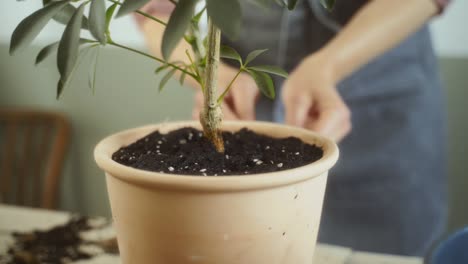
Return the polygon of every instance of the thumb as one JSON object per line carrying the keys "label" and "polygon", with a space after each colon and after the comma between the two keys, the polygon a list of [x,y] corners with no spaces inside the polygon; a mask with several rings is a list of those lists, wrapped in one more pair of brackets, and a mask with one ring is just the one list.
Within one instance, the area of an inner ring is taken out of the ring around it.
{"label": "thumb", "polygon": [[308,128],[324,135],[326,135],[335,140],[338,141],[351,131],[351,114],[348,108],[344,102],[338,94],[334,92],[331,92],[324,96],[318,104],[319,111],[318,118],[314,120],[309,121]]}
{"label": "thumb", "polygon": [[[309,95],[305,94],[295,93],[291,93],[286,91],[283,95],[283,101],[285,108],[285,122],[290,125],[304,127],[311,107],[312,105],[312,101]],[[287,87],[286,88],[287,91]]]}
{"label": "thumb", "polygon": [[231,95],[235,112],[237,113],[240,119],[247,120],[255,120],[255,115],[256,97],[257,99],[256,93],[250,92],[253,91],[257,91],[256,87],[253,87],[253,89],[250,89],[251,91],[243,91],[239,89],[235,89],[231,91]]}

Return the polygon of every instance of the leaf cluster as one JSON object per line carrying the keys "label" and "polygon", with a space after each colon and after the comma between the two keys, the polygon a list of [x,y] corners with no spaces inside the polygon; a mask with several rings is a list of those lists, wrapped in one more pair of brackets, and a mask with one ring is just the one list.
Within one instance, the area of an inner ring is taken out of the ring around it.
{"label": "leaf cluster", "polygon": [[[35,63],[39,64],[56,51],[57,68],[60,74],[60,78],[57,84],[57,99],[61,95],[64,89],[69,83],[75,70],[79,64],[79,59],[87,54],[89,50],[95,50],[89,76],[89,86],[94,91],[100,46],[111,45],[138,53],[162,63],[160,67],[156,69],[156,73],[166,72],[159,84],[160,91],[177,70],[181,72],[179,80],[182,85],[188,75],[197,81],[204,90],[204,73],[206,65],[206,52],[207,40],[201,36],[199,25],[202,16],[205,11],[215,25],[230,38],[234,39],[238,37],[241,25],[241,7],[240,0],[205,0],[205,7],[196,14],[195,9],[200,0],[169,0],[176,6],[167,23],[139,10],[144,5],[151,0],[42,0],[43,7],[22,20],[12,34],[10,45],[10,54],[14,54],[29,46],[51,19],[66,26],[59,41],[50,44],[41,49],[36,58]],[[135,12],[166,26],[162,42],[162,50],[163,58],[158,58],[140,51],[116,43],[112,40],[109,28],[114,16],[118,17]],[[270,98],[276,96],[271,75],[287,77],[287,73],[278,67],[265,65],[251,66],[252,61],[267,50],[257,50],[252,52],[243,60],[239,54],[232,48],[223,46],[220,53],[223,58],[237,60],[240,66],[239,73],[245,72],[251,75],[264,95]],[[182,39],[188,42],[192,49],[192,53],[186,52],[190,65],[183,62],[172,62],[168,59],[177,45]],[[259,5],[267,7],[273,2],[292,10],[296,5],[298,0],[250,0]],[[329,10],[333,7],[335,0],[321,0],[322,4]],[[86,39],[81,37],[82,29],[90,32],[93,39]],[[231,87],[233,80],[218,100],[222,100]],[[85,14],[85,6],[89,6],[89,12]],[[106,1],[111,3],[106,9]]]}

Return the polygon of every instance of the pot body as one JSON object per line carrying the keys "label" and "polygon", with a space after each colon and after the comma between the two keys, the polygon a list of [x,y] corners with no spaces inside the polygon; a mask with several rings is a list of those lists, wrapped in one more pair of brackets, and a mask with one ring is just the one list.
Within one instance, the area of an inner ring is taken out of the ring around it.
{"label": "pot body", "polygon": [[234,176],[212,177],[172,175],[148,172],[126,167],[112,161],[109,156],[119,148],[132,142],[157,129],[169,131],[184,126],[198,126],[193,121],[132,129],[112,136],[99,144],[95,152],[97,162],[105,171],[114,224],[116,229],[121,257],[124,264],[183,264],[194,263],[217,264],[311,264],[317,237],[328,170],[336,161],[338,155],[336,145],[330,141],[310,132],[300,129],[260,122],[237,122],[224,124],[226,129],[235,131],[245,126],[261,134],[270,134],[277,137],[296,136],[307,142],[317,144],[324,148],[324,157],[315,163],[291,170],[246,176]]}

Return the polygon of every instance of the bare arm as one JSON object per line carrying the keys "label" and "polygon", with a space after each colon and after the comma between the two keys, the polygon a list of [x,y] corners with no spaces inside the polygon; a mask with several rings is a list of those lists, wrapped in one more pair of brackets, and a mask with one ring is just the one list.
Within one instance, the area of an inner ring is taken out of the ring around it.
{"label": "bare arm", "polygon": [[411,34],[417,30],[431,18],[438,13],[439,9],[434,0],[407,0],[403,1],[387,0],[373,0],[363,7],[334,39],[323,48],[321,52],[333,66],[334,76],[335,81],[339,81],[376,57],[395,46]]}
{"label": "bare arm", "polygon": [[340,32],[330,42],[317,52],[307,56],[292,73],[284,85],[282,93],[286,114],[286,123],[311,129],[328,136],[339,141],[351,131],[351,112],[336,89],[337,83],[347,76],[351,74],[370,61],[395,46],[411,34],[417,30],[440,10],[440,6],[433,0],[372,0],[362,8]]}

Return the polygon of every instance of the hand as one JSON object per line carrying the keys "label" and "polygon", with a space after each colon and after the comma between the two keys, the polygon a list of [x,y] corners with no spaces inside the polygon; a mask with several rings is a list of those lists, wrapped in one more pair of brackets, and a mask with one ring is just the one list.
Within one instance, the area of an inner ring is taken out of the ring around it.
{"label": "hand", "polygon": [[[226,95],[222,104],[223,115],[224,120],[255,120],[255,107],[259,94],[259,92],[255,82],[247,73],[241,73],[233,84],[227,95]],[[237,69],[231,67],[223,64],[221,64],[219,68],[218,89],[218,93],[221,94],[237,73]],[[199,88],[194,97],[194,107],[192,113],[192,119],[199,119],[199,114],[203,108],[203,94]]]}
{"label": "hand", "polygon": [[282,98],[285,106],[286,116],[286,123],[291,125],[298,126],[313,130],[338,142],[348,134],[351,130],[351,114],[349,109],[346,105],[337,91],[334,79],[332,65],[328,62],[326,57],[322,57],[318,54],[313,54],[302,61],[300,65],[291,73],[282,90]]}

